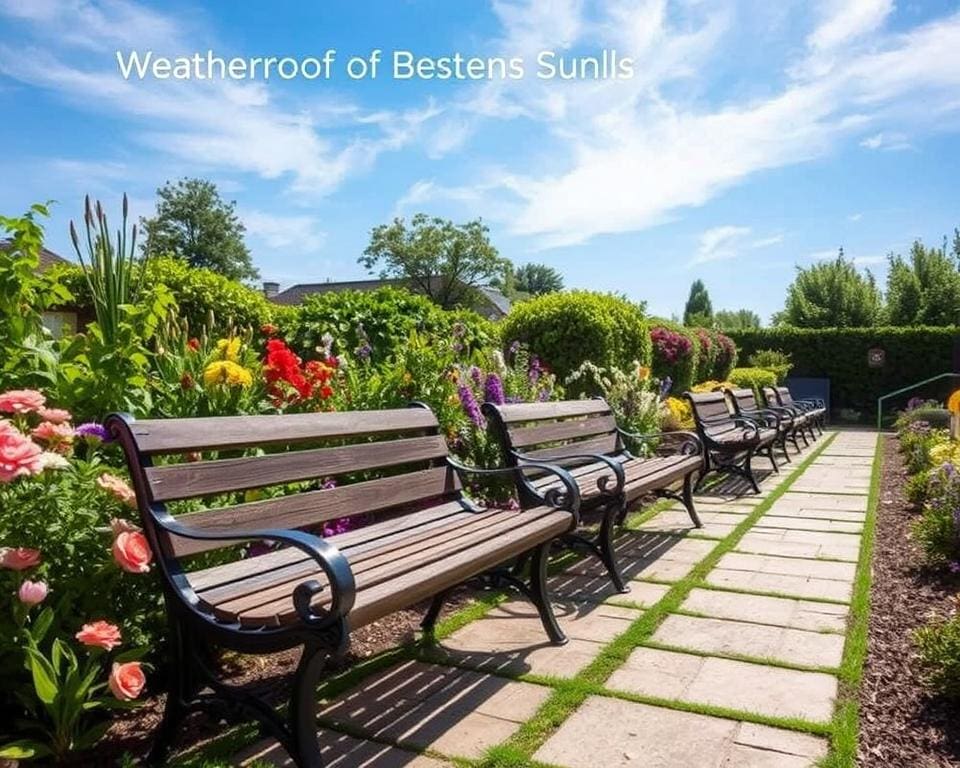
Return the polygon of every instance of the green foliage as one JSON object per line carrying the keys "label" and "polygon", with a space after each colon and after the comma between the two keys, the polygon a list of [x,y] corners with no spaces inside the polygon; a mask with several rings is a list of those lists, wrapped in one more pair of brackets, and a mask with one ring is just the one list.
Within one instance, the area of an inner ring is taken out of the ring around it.
{"label": "green foliage", "polygon": [[912,246],[908,262],[898,255],[891,256],[887,280],[887,321],[892,325],[917,326],[950,326],[960,324],[960,273],[957,268],[957,260],[960,256],[956,243],[953,254],[947,254],[946,242],[942,248],[927,248],[919,241],[915,241]]}
{"label": "green foliage", "polygon": [[510,263],[500,256],[488,237],[489,229],[480,219],[461,225],[420,213],[412,218],[409,230],[403,218],[396,218],[390,225],[379,225],[372,230],[370,243],[357,261],[372,273],[379,267],[380,278],[396,278],[409,281],[409,285],[445,309],[474,305],[477,287],[489,284],[501,275]]}
{"label": "green foliage", "polygon": [[145,256],[173,256],[193,267],[205,268],[234,281],[256,279],[258,275],[244,241],[245,227],[235,213],[235,202],[227,202],[222,199],[214,183],[203,179],[182,178],[175,183],[168,182],[156,191],[158,197],[156,214],[153,218],[141,220],[146,239],[143,248]]}
{"label": "green foliage", "polygon": [[739,354],[737,346],[734,340],[724,333],[716,332],[713,334],[717,344],[717,352],[716,361],[712,377],[713,379],[722,381],[727,379],[730,373],[737,365]]}
{"label": "green foliage", "polygon": [[517,340],[529,345],[532,352],[540,357],[562,381],[587,360],[601,367],[628,367],[637,359],[642,365],[649,365],[651,360],[651,344],[642,306],[613,295],[582,291],[572,291],[544,295],[516,305],[500,324],[501,337],[506,344]]}
{"label": "green foliage", "polygon": [[905,412],[901,417],[905,423],[910,423],[918,421],[922,421],[927,422],[933,429],[949,429],[951,420],[951,414],[949,410],[938,407],[924,406]]}
{"label": "green foliage", "polygon": [[717,332],[704,328],[694,328],[692,331],[698,342],[697,366],[695,376],[695,382],[701,382],[712,378],[716,375],[719,359],[723,352]]}
{"label": "green foliage", "polygon": [[602,368],[586,361],[564,381],[568,389],[581,392],[586,396],[601,396],[607,401],[617,418],[619,426],[631,433],[648,434],[657,431],[660,419],[660,403],[655,381],[649,376],[649,370],[637,363],[626,370],[618,368]]}
{"label": "green foliage", "polygon": [[735,331],[749,329],[760,328],[762,324],[760,316],[751,310],[747,309],[741,309],[737,310],[718,310],[714,313],[713,318],[715,326],[722,330],[726,330]]}
{"label": "green foliage", "polygon": [[[953,348],[960,336],[957,328],[896,328],[890,327],[835,329],[804,329],[777,327],[731,334],[745,359],[761,349],[778,349],[791,356],[794,366],[791,375],[797,377],[821,377],[830,379],[832,405],[836,408],[850,408],[876,414],[877,399],[884,394],[953,369]],[[874,348],[884,349],[886,356],[885,366],[879,368],[868,367],[868,351]]]}
{"label": "green foliage", "polygon": [[960,698],[960,616],[955,610],[952,616],[935,620],[915,633],[914,639],[925,674],[927,683],[938,693],[951,698]]}
{"label": "green foliage", "polygon": [[693,329],[685,327],[671,321],[656,318],[650,320],[650,332],[652,347],[652,368],[654,376],[664,382],[669,378],[671,383],[670,392],[682,393],[691,389],[698,376],[700,352],[700,342],[698,336]]}
{"label": "green foliage", "polygon": [[926,499],[921,516],[914,521],[912,528],[913,537],[923,550],[926,562],[933,567],[942,567],[949,563],[960,559],[960,531],[958,527],[957,512],[960,508],[960,476],[954,464],[948,461],[930,472],[926,490]]}
{"label": "green foliage", "polygon": [[563,291],[563,279],[559,271],[545,264],[533,263],[528,263],[514,269],[514,290],[533,296],[537,296],[549,293]]}
{"label": "green foliage", "polygon": [[841,249],[837,259],[820,263],[807,268],[798,267],[796,279],[788,288],[785,310],[778,316],[779,323],[802,328],[860,328],[874,326],[880,317],[882,308],[882,299],[873,277],[868,270],[864,275],[858,271],[853,262],[846,260]]}
{"label": "green foliage", "polygon": [[311,295],[297,308],[291,321],[285,324],[285,334],[293,349],[305,359],[315,356],[316,349],[325,345],[324,336],[332,338],[332,353],[352,358],[365,344],[369,346],[368,354],[373,363],[381,363],[399,352],[413,333],[432,339],[450,339],[454,326],[458,324],[459,342],[470,352],[485,347],[492,347],[497,337],[495,329],[491,322],[468,310],[444,311],[426,297],[398,288],[384,287],[371,292],[345,291]]}
{"label": "green foliage", "polygon": [[751,367],[765,369],[770,371],[775,375],[777,384],[781,384],[786,378],[793,366],[790,355],[779,350],[767,349],[755,351],[749,356],[748,362]]}
{"label": "green foliage", "polygon": [[698,279],[693,282],[684,310],[683,323],[686,326],[709,325],[713,318],[712,304],[707,290],[703,282]]}
{"label": "green foliage", "polygon": [[752,388],[758,397],[758,402],[763,402],[762,395],[762,389],[765,387],[771,387],[776,385],[776,379],[775,375],[772,371],[762,368],[735,368],[730,372],[729,379],[735,385],[742,388]]}

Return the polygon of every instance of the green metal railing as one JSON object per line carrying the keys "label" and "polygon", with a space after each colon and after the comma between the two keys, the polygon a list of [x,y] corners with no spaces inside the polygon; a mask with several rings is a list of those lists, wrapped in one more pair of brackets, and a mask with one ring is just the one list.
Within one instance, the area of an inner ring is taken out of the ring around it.
{"label": "green metal railing", "polygon": [[960,373],[943,373],[884,395],[878,398],[877,405],[877,427],[878,431],[882,430],[882,426],[883,404],[885,400],[897,396],[926,385],[932,382],[947,378],[960,378]]}

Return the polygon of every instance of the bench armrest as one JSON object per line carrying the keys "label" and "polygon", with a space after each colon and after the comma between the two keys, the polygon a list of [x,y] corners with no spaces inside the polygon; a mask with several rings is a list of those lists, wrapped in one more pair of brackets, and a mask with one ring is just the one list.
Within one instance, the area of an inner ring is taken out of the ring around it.
{"label": "bench armrest", "polygon": [[[588,461],[592,461],[605,464],[612,472],[616,482],[615,488],[610,487],[610,477],[605,475],[597,479],[596,484],[601,493],[619,495],[623,490],[625,483],[625,475],[621,464],[615,461],[610,457],[602,454],[588,453],[572,453],[550,459],[550,465],[561,466],[566,463]],[[544,462],[530,458],[519,452],[515,451],[513,453],[517,460],[524,466],[533,466],[546,464]],[[570,448],[575,449],[575,444]]]}
{"label": "bench armrest", "polygon": [[486,468],[475,467],[463,463],[449,455],[446,460],[448,465],[459,473],[491,477],[510,475],[518,479],[524,479],[523,469],[540,469],[547,473],[556,475],[563,485],[563,489],[553,488],[542,494],[537,493],[531,486],[526,489],[544,505],[570,512],[577,526],[580,522],[580,495],[577,483],[567,471],[555,465],[530,460],[519,466],[514,467]]}
{"label": "bench armrest", "polygon": [[193,540],[233,541],[240,540],[269,540],[276,541],[295,547],[311,557],[323,571],[331,584],[332,598],[329,609],[318,615],[311,608],[312,599],[325,588],[313,578],[300,584],[294,589],[293,599],[295,608],[303,623],[320,628],[329,626],[348,614],[354,603],[356,587],[354,576],[347,558],[333,545],[319,537],[297,530],[274,529],[252,530],[229,530],[223,529],[201,530],[182,524],[170,515],[154,515],[155,523],[170,534]]}
{"label": "bench armrest", "polygon": [[617,431],[621,436],[641,442],[657,440],[665,440],[669,443],[674,442],[678,443],[677,449],[673,452],[683,455],[702,455],[703,447],[701,439],[693,432],[683,430],[648,433],[632,433],[617,426]]}
{"label": "bench armrest", "polygon": [[768,427],[779,429],[782,416],[769,408],[761,408],[757,409],[743,409],[740,415],[755,420]]}

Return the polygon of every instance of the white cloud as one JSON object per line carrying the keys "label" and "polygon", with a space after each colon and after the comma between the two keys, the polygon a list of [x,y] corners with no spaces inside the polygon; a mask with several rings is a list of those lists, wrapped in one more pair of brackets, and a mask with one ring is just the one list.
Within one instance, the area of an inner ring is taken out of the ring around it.
{"label": "white cloud", "polygon": [[749,227],[729,225],[710,228],[701,234],[698,249],[690,263],[692,265],[713,261],[734,258],[738,252],[738,248],[744,238],[752,232]]}
{"label": "white cloud", "polygon": [[912,149],[913,145],[909,142],[905,134],[899,133],[887,133],[881,132],[865,138],[860,142],[860,146],[868,149],[875,150],[880,149],[888,151],[898,151]]}
{"label": "white cloud", "polygon": [[822,22],[807,38],[807,43],[810,48],[818,50],[834,50],[879,29],[894,10],[894,0],[829,0],[821,3]]}
{"label": "white cloud", "polygon": [[780,234],[758,239],[750,243],[750,248],[764,248],[781,243],[784,239],[784,235]]}
{"label": "white cloud", "polygon": [[314,217],[303,215],[279,215],[255,210],[243,213],[242,219],[246,227],[247,233],[252,239],[259,241],[271,249],[288,251],[296,255],[309,255],[321,250],[326,240],[327,234],[320,229]]}
{"label": "white cloud", "polygon": [[814,261],[819,261],[832,260],[837,258],[839,251],[838,249],[823,249],[807,254],[806,259]]}
{"label": "white cloud", "polygon": [[859,212],[851,214],[846,218],[851,222],[859,222],[862,218],[863,214]]}

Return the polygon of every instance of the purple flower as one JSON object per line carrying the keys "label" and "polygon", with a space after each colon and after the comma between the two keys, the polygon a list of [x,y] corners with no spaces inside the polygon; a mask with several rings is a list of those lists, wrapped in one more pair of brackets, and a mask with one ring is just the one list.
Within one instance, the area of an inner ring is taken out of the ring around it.
{"label": "purple flower", "polygon": [[495,373],[491,373],[487,375],[484,386],[484,399],[489,402],[499,405],[505,404],[506,400],[502,382],[499,376]]}
{"label": "purple flower", "polygon": [[529,383],[534,386],[539,380],[542,370],[539,358],[537,356],[533,356],[530,361],[528,372]]}
{"label": "purple flower", "polygon": [[483,380],[482,372],[478,366],[472,365],[469,370],[470,377],[477,386],[480,386]]}
{"label": "purple flower", "polygon": [[470,387],[462,384],[458,386],[458,394],[463,410],[476,427],[481,428],[485,428],[485,421],[477,402]]}
{"label": "purple flower", "polygon": [[110,442],[111,439],[109,434],[104,426],[95,422],[89,422],[77,426],[74,431],[76,436],[87,439],[92,442]]}
{"label": "purple flower", "polygon": [[362,360],[368,360],[372,353],[372,348],[368,341],[364,340],[355,350],[356,355]]}
{"label": "purple flower", "polygon": [[672,388],[673,382],[670,376],[666,376],[660,383],[660,399],[664,399],[668,395]]}
{"label": "purple flower", "polygon": [[521,345],[519,340],[514,340],[509,346],[508,350],[510,355],[515,355],[519,350]]}

